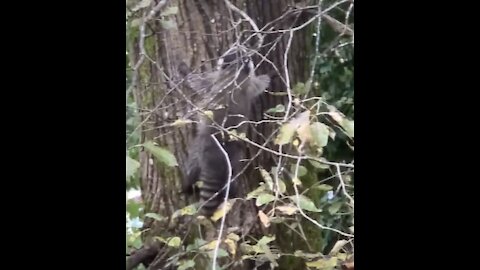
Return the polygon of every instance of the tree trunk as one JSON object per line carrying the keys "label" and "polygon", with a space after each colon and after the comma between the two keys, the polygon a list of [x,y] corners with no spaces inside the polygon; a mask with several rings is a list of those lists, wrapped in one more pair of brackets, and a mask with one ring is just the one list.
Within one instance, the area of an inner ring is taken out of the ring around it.
{"label": "tree trunk", "polygon": [[[162,269],[170,255],[166,246],[156,244],[154,237],[159,236],[164,239],[175,236],[185,237],[188,232],[195,231],[185,219],[169,219],[176,211],[194,202],[195,198],[187,198],[179,193],[188,150],[193,134],[193,125],[175,126],[169,125],[192,110],[192,105],[184,98],[192,94],[181,82],[183,77],[178,68],[182,62],[196,71],[207,71],[214,68],[217,58],[230,47],[241,30],[252,30],[248,22],[243,22],[234,30],[232,23],[243,19],[240,14],[226,7],[224,0],[178,0],[176,1],[155,1],[152,6],[163,5],[153,19],[145,24],[145,40],[141,41],[142,32],[129,41],[131,60],[133,66],[140,60],[133,88],[136,103],[141,115],[141,143],[153,141],[173,153],[178,163],[177,167],[169,167],[156,161],[152,153],[144,149],[140,152],[141,176],[141,191],[146,213],[156,213],[165,218],[162,222],[148,217],[144,224],[146,231],[143,236],[146,249],[156,248],[160,251],[150,268],[155,269]],[[288,12],[289,7],[300,1],[274,0],[253,0],[235,1],[231,0],[232,4],[245,12],[253,19],[260,29],[266,25],[275,30],[290,28],[301,24],[306,19],[298,12]],[[278,68],[278,72],[268,63],[264,61],[259,67],[258,74],[267,73],[274,77],[268,90],[275,92],[285,91],[286,87],[281,77],[285,78],[284,55],[288,45],[289,32],[265,35],[264,46],[258,51]],[[294,37],[288,50],[288,69],[291,87],[297,82],[306,82],[308,70],[309,41],[307,27],[293,33]],[[265,230],[258,220],[257,210],[253,202],[237,200],[227,216],[226,228],[237,228],[236,233],[242,236],[264,234]],[[259,166],[269,171],[274,162],[274,157],[262,151],[240,180],[240,195],[245,195],[257,186],[261,176],[253,168]],[[257,120],[262,119],[262,112],[279,104],[283,104],[287,101],[284,95],[264,94],[257,102],[253,109]],[[263,136],[268,137],[272,131],[272,127],[267,124],[262,124],[255,127]],[[253,141],[262,144],[266,141],[254,131],[250,135]],[[173,7],[179,8],[177,14],[161,17]],[[250,158],[258,153],[259,149],[252,146],[249,150]],[[190,236],[185,241],[185,246],[189,244]],[[238,268],[251,269],[244,265]],[[143,16],[150,16],[146,11]]]}

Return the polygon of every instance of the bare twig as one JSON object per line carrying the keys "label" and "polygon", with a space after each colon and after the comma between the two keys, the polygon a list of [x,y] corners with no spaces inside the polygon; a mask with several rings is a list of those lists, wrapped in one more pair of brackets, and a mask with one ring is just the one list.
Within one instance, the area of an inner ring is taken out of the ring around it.
{"label": "bare twig", "polygon": [[257,45],[258,49],[263,44],[263,40],[264,38],[260,31],[258,27],[251,17],[246,14],[245,12],[238,8],[234,5],[228,0],[224,0],[225,3],[227,7],[233,11],[234,11],[241,15],[244,19],[248,21],[254,30],[255,31],[254,36],[255,34],[258,38],[258,42]]}
{"label": "bare twig", "polygon": [[[319,56],[319,50],[321,25],[322,19],[321,21],[322,16],[318,17],[316,36],[315,46],[314,57],[311,66],[310,75],[308,80],[307,87],[305,95],[305,98],[309,93],[313,83],[314,72],[315,70],[317,60]],[[320,0],[318,6],[318,12],[320,15],[322,11],[321,8],[322,0]]]}
{"label": "bare twig", "polygon": [[216,268],[216,261],[217,257],[223,229],[225,221],[226,215],[226,211],[228,198],[230,187],[230,183],[232,175],[232,169],[229,157],[227,152],[226,152],[218,141],[216,137],[212,134],[211,136],[220,150],[221,150],[224,156],[227,163],[228,170],[227,189],[225,193],[223,208],[224,214],[222,217],[220,227],[216,244],[214,252],[214,256],[213,260],[212,269],[215,270]]}
{"label": "bare twig", "polygon": [[[286,122],[289,116],[292,103],[292,95],[290,85],[290,79],[288,67],[288,52],[290,51],[291,43],[293,39],[293,31],[290,31],[286,49],[284,55],[284,63],[285,81],[286,89],[288,97],[288,102],[283,122]],[[278,179],[280,174],[280,170],[282,169],[282,156],[279,156],[278,164],[276,168],[275,179],[275,184],[277,188],[275,190],[275,202],[278,198],[279,194],[279,183]],[[282,153],[282,151],[283,145],[279,145],[279,152]]]}
{"label": "bare twig", "polygon": [[340,167],[337,165],[335,165],[335,166],[337,170],[337,174],[340,181],[343,192],[345,195],[350,201],[352,208],[354,207],[354,199],[350,196],[346,190],[344,181],[342,177],[341,170],[340,172]]}

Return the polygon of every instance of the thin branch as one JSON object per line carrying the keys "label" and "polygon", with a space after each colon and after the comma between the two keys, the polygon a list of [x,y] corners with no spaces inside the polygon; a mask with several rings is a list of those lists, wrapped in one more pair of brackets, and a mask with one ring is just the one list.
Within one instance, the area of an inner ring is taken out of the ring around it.
{"label": "thin branch", "polygon": [[[320,228],[324,230],[329,230],[348,237],[354,237],[354,235],[343,232],[334,228],[327,227],[320,224],[316,221],[305,214],[299,205],[300,205],[300,201],[298,189],[296,183],[293,183],[293,187],[294,187],[297,206],[298,209],[301,215],[305,218],[313,223]],[[297,159],[297,161],[294,175],[294,179],[299,177],[298,176],[298,172],[301,160],[302,159]]]}
{"label": "thin branch", "polygon": [[220,228],[215,248],[214,252],[214,256],[212,266],[212,270],[216,270],[216,262],[221,238],[224,225],[226,216],[226,211],[228,198],[230,187],[230,183],[232,175],[232,169],[229,157],[227,152],[226,152],[218,141],[216,137],[212,134],[211,136],[220,150],[221,150],[224,156],[227,163],[228,170],[227,189],[225,193],[223,208],[224,214],[222,217]]}
{"label": "thin branch", "polygon": [[168,0],[162,0],[158,2],[156,6],[152,8],[152,9],[149,13],[144,22],[147,22],[153,19],[157,12],[159,12],[168,2]]}
{"label": "thin branch", "polygon": [[337,174],[340,181],[343,192],[345,195],[350,201],[352,208],[354,207],[354,199],[350,196],[346,190],[344,181],[343,180],[342,175],[340,169],[341,168],[337,165],[336,164]]}
{"label": "thin branch", "polygon": [[[288,67],[288,53],[290,50],[291,45],[293,38],[293,31],[291,31],[288,40],[286,49],[284,53],[284,63],[285,81],[286,89],[288,97],[288,102],[283,122],[286,122],[289,116],[292,103],[292,95],[290,85],[290,79]],[[275,201],[278,200],[279,192],[279,182],[278,180],[282,166],[282,156],[279,156],[278,163],[277,168],[276,166],[275,180],[275,184],[277,188],[275,190]],[[283,145],[279,145],[279,152],[282,153],[283,147]]]}
{"label": "thin branch", "polygon": [[[246,14],[245,12],[238,8],[234,5],[228,0],[224,0],[225,3],[227,7],[233,11],[234,11],[241,15],[244,19],[248,21],[254,30],[255,31],[254,36],[255,34],[258,38],[258,40],[257,47],[260,48],[263,43],[263,40],[264,38],[260,31],[258,27],[251,17]],[[247,38],[247,40],[245,42],[249,40]]]}
{"label": "thin branch", "polygon": [[319,17],[321,16],[325,16],[326,13],[339,5],[349,1],[351,0],[344,0],[337,2],[334,4],[325,9],[320,13],[316,15],[311,18],[306,22],[299,26],[291,28],[292,29],[281,29],[272,31],[268,31],[262,30],[259,32],[266,34],[285,33],[285,32],[296,31],[303,29]]}
{"label": "thin branch", "polygon": [[[321,25],[322,19],[321,21],[322,16],[318,17],[316,36],[315,46],[314,57],[311,65],[310,76],[308,80],[307,88],[306,90],[305,97],[307,96],[311,89],[313,82],[314,73],[316,65],[317,60],[319,56],[319,50]],[[322,11],[321,8],[322,0],[320,0],[318,6],[318,12],[320,15]]]}

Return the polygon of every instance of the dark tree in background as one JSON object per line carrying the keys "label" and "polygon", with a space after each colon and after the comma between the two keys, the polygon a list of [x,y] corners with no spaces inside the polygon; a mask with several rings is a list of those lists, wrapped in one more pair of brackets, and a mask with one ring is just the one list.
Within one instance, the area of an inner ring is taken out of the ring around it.
{"label": "dark tree in background", "polygon": [[[211,269],[213,261],[224,269],[251,269],[255,263],[278,269],[298,269],[349,266],[353,250],[353,112],[353,1],[321,1],[247,0],[240,1],[206,0],[148,1],[127,0],[127,188],[139,186],[142,199],[126,202],[130,217],[140,216],[144,225],[127,238],[127,268],[146,267],[150,269]],[[269,74],[272,80],[267,93],[263,94],[251,109],[256,117],[247,136],[249,167],[238,179],[240,199],[232,200],[222,228],[221,244],[216,246],[222,215],[213,220],[197,219],[191,206],[197,198],[184,196],[180,192],[188,149],[191,145],[195,126],[194,110],[203,97],[188,87],[188,76],[213,70],[219,57],[234,44],[240,44],[256,52],[254,60],[258,65],[257,74]],[[327,252],[333,256],[328,259],[323,257]]]}

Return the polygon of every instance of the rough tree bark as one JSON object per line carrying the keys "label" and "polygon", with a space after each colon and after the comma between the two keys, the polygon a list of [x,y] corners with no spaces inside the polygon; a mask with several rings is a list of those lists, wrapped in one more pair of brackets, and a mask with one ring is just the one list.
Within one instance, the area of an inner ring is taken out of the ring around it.
{"label": "rough tree bark", "polygon": [[[143,58],[142,64],[138,67],[139,75],[135,77],[134,93],[136,102],[141,114],[141,142],[153,141],[173,152],[180,166],[173,169],[153,161],[152,154],[145,150],[140,152],[141,176],[141,188],[146,213],[157,213],[164,217],[169,217],[177,210],[193,202],[179,193],[188,146],[192,138],[192,125],[171,127],[167,126],[191,110],[191,106],[184,100],[190,93],[178,83],[183,79],[177,68],[182,62],[199,71],[209,70],[213,68],[216,60],[236,39],[233,23],[243,19],[238,13],[227,8],[223,0],[173,0],[171,1],[155,1],[151,6],[163,5],[153,19],[145,24],[146,39],[141,43],[141,34],[130,42],[133,65]],[[275,29],[288,29],[305,21],[300,12],[291,12],[298,1],[278,0],[250,0],[236,1],[232,0],[231,3],[248,14],[261,29],[267,24]],[[306,81],[308,74],[309,39],[306,28],[295,32],[288,55],[289,59],[288,66],[291,86],[298,81]],[[228,227],[239,227],[242,234],[261,232],[262,228],[259,224],[255,207],[251,202],[239,201],[230,211],[227,220]],[[263,47],[258,51],[278,68],[281,76],[285,79],[284,56],[289,36],[288,31],[278,34],[266,34]],[[159,248],[152,239],[156,236],[185,235],[187,227],[168,220],[163,223],[147,217],[145,224],[146,231],[143,236],[146,244],[145,253],[152,257],[151,249]],[[266,94],[259,99],[253,109],[258,121],[261,117],[264,110],[286,102],[285,96]],[[259,73],[268,73],[274,77],[269,89],[273,92],[285,92],[285,84],[270,64],[264,61],[259,68]],[[240,192],[244,195],[257,185],[259,177],[258,172],[250,169],[242,178]],[[251,166],[260,166],[268,170],[273,163],[273,157],[263,152]],[[152,269],[160,269],[168,255],[161,250]],[[271,127],[267,125],[259,125],[256,129],[266,136],[270,135]],[[163,17],[160,15],[169,7],[179,7],[176,14]],[[264,143],[263,137],[252,131],[253,140],[260,144]],[[252,30],[247,22],[242,22],[241,29]],[[248,153],[252,156],[260,149],[252,147]],[[177,27],[169,28],[173,21]],[[256,63],[262,58],[258,57]]]}

